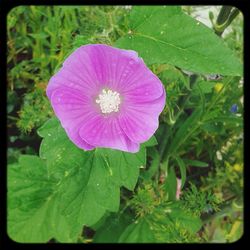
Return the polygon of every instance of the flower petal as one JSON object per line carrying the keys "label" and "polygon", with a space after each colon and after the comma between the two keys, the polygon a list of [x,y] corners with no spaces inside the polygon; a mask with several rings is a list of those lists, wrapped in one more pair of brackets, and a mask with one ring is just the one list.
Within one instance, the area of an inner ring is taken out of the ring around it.
{"label": "flower petal", "polygon": [[[135,73],[136,74],[135,70],[141,65],[142,59],[138,57],[137,52],[130,50],[131,51],[123,50],[119,49],[102,44],[96,44],[94,45],[86,45],[81,47],[73,53],[75,53],[73,57],[69,58],[65,61],[64,66],[70,68],[72,71],[79,67],[79,62],[81,62],[82,67],[88,68],[88,73],[91,77],[93,81],[99,89],[106,87],[120,92],[126,85],[125,81],[128,76]],[[72,69],[72,65],[77,66]]]}
{"label": "flower petal", "polygon": [[126,97],[124,99],[124,100],[126,103],[127,106],[130,103],[140,103],[151,102],[161,97],[165,91],[164,88],[159,80],[150,78],[152,79],[150,79],[146,80],[145,78],[144,83],[142,78],[141,82],[142,80],[143,84],[139,84],[125,93],[123,91],[122,96]]}
{"label": "flower petal", "polygon": [[64,87],[69,88],[76,90],[80,93],[85,94],[85,96],[91,96],[94,91],[92,85],[87,82],[83,80],[83,78],[71,73],[68,69],[62,68],[50,79],[46,92],[48,97],[51,98],[52,93],[55,89]]}
{"label": "flower petal", "polygon": [[51,103],[55,113],[57,117],[59,117],[62,127],[66,130],[67,134],[72,141],[79,147],[86,150],[89,150],[95,148],[89,144],[80,137],[78,133],[79,127],[84,121],[84,118],[91,110],[88,104],[84,98],[77,92],[72,90],[68,91],[64,88],[59,88],[52,93],[51,98]]}
{"label": "flower petal", "polygon": [[119,116],[119,123],[122,129],[127,136],[132,141],[136,143],[141,143],[146,141],[154,134],[157,129],[159,125],[158,117],[164,108],[166,95],[165,96],[165,90],[161,97],[154,101],[149,103],[142,103],[128,106],[123,110],[122,115]]}
{"label": "flower petal", "polygon": [[[96,147],[107,147],[136,153],[139,149],[139,143],[146,141],[151,137],[158,127],[158,117],[164,106],[166,97],[165,90],[160,80],[147,67],[143,61],[134,50],[124,50],[101,44],[87,45],[82,46],[73,52],[65,61],[62,68],[51,78],[47,90],[47,94],[52,104],[54,110],[70,139],[79,147],[87,150]],[[102,114],[99,104],[96,103],[96,99],[105,87],[120,94],[121,102],[118,113],[112,114]]]}
{"label": "flower petal", "polygon": [[96,147],[105,147],[131,152],[139,152],[139,144],[131,141],[124,133],[120,127],[117,121],[117,117],[107,117],[105,118],[101,115],[90,115],[87,120],[83,123],[79,132],[80,137],[86,141],[86,142],[90,143]]}
{"label": "flower petal", "polygon": [[145,100],[144,99],[139,97],[137,98],[126,98],[125,103],[122,107],[124,109],[123,112],[125,112],[131,110],[137,110],[138,112],[145,113],[153,117],[158,117],[159,115],[162,111],[165,105],[166,97],[166,93],[164,89],[161,95],[161,96],[154,100],[149,101]]}

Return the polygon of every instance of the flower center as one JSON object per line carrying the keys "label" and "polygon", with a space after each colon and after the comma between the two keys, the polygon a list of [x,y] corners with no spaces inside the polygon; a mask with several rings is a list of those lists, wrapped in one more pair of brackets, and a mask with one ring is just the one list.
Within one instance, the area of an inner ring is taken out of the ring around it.
{"label": "flower center", "polygon": [[102,113],[106,113],[117,112],[119,111],[119,105],[121,102],[120,95],[118,92],[107,89],[103,89],[101,93],[101,94],[98,95],[98,99],[96,99],[96,104],[97,102],[100,106]]}

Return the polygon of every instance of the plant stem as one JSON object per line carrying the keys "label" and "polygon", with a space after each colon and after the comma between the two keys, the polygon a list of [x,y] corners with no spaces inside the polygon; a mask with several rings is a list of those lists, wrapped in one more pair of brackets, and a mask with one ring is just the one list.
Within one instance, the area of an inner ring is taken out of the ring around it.
{"label": "plant stem", "polygon": [[216,21],[216,23],[213,27],[214,30],[216,35],[221,36],[225,30],[231,23],[236,17],[239,13],[239,10],[236,8],[235,8],[232,10],[233,7],[231,6],[222,6],[222,7]]}
{"label": "plant stem", "polygon": [[216,21],[217,25],[221,25],[225,23],[229,16],[232,8],[234,7],[230,6],[222,6],[222,7]]}

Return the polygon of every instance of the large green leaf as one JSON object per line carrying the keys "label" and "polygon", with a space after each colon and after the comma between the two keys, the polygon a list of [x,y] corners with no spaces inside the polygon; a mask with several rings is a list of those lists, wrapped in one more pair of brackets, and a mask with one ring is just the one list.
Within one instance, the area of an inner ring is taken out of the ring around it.
{"label": "large green leaf", "polygon": [[169,167],[168,172],[167,170],[167,175],[164,183],[163,186],[164,191],[166,192],[168,196],[168,200],[176,200],[177,184],[177,180],[174,168],[173,167]]}
{"label": "large green leaf", "polygon": [[61,171],[64,176],[58,189],[61,194],[61,212],[68,218],[71,228],[71,234],[74,235],[80,232],[82,225],[86,225],[90,226],[96,223],[104,214],[106,210],[113,212],[118,211],[120,199],[120,187],[123,186],[131,190],[135,187],[139,173],[139,167],[146,164],[146,151],[144,147],[136,154],[122,152],[117,150],[107,149],[98,149],[86,152],[76,147],[68,138],[57,119],[53,118],[46,123],[39,131],[39,134],[44,137],[39,155],[48,161],[48,167],[52,173]]}
{"label": "large green leaf", "polygon": [[183,69],[199,73],[206,73],[228,75],[242,75],[242,66],[240,62],[233,53],[224,43],[222,39],[215,35],[213,31],[198,21],[182,12],[181,7],[171,6],[135,6],[132,10],[129,21],[130,27],[129,33],[115,42],[115,46],[126,49],[132,49],[138,52],[147,64],[160,63],[168,63],[179,67]]}
{"label": "large green leaf", "polygon": [[142,220],[136,221],[128,226],[124,231],[119,238],[119,243],[152,243],[156,242],[153,232],[147,220],[146,220],[140,219]]}
{"label": "large green leaf", "polygon": [[202,226],[202,222],[200,218],[196,216],[192,215],[184,210],[181,206],[181,203],[177,202],[175,203],[174,203],[170,206],[171,208],[171,212],[169,215],[172,221],[172,222],[176,222],[178,223],[184,228],[191,233],[195,233],[199,231]]}
{"label": "large green leaf", "polygon": [[118,240],[120,236],[123,232],[126,227],[132,222],[132,220],[131,216],[125,213],[121,214],[117,213],[119,214],[111,214],[106,220],[100,228],[98,228],[94,236],[93,242],[96,243],[113,243],[118,242]]}
{"label": "large green leaf", "polygon": [[194,93],[191,93],[195,95],[199,94],[199,88],[202,93],[207,94],[212,93],[213,89],[216,84],[216,82],[213,82],[205,81],[202,80],[197,82],[196,83],[193,88],[192,91]]}
{"label": "large green leaf", "polygon": [[[134,154],[115,150],[99,148],[91,151],[84,151],[75,146],[68,138],[64,130],[56,118],[52,118],[40,128],[38,132],[43,138],[40,150],[40,158],[33,156],[21,156],[18,166],[10,166],[9,177],[9,194],[8,207],[10,220],[8,224],[11,237],[15,240],[21,242],[45,242],[53,237],[62,242],[76,242],[77,238],[81,232],[83,225],[91,226],[98,222],[107,211],[112,212],[117,212],[119,208],[120,198],[120,187],[123,186],[131,190],[135,187],[139,173],[139,168],[146,165],[146,152],[145,145],[149,146],[156,143],[154,138],[148,143],[143,144],[139,152]],[[19,196],[14,195],[16,189],[23,194]],[[17,232],[20,227],[24,229]],[[21,225],[17,228],[15,224]]]}
{"label": "large green leaf", "polygon": [[55,189],[56,180],[48,177],[46,166],[45,162],[36,156],[26,155],[20,156],[18,164],[8,166],[8,235],[14,240],[18,242],[46,242],[53,237],[56,236],[58,240],[62,240],[66,242],[71,242],[72,240],[69,236],[67,228],[68,226],[63,215],[58,213],[58,196]]}

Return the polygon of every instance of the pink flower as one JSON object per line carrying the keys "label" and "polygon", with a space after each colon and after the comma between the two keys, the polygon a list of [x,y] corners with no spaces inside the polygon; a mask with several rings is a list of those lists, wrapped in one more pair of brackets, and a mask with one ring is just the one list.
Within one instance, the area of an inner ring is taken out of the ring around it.
{"label": "pink flower", "polygon": [[164,107],[166,96],[164,88],[161,82],[146,66],[142,59],[138,57],[136,51],[118,49],[105,45],[99,44],[82,46],[73,52],[65,61],[62,68],[50,79],[47,89],[47,95],[50,100],[55,113],[59,119],[69,138],[79,147],[85,150],[90,150],[96,147],[101,147],[117,149],[130,152],[138,152],[140,144],[148,140],[155,132],[159,125],[158,118]]}

